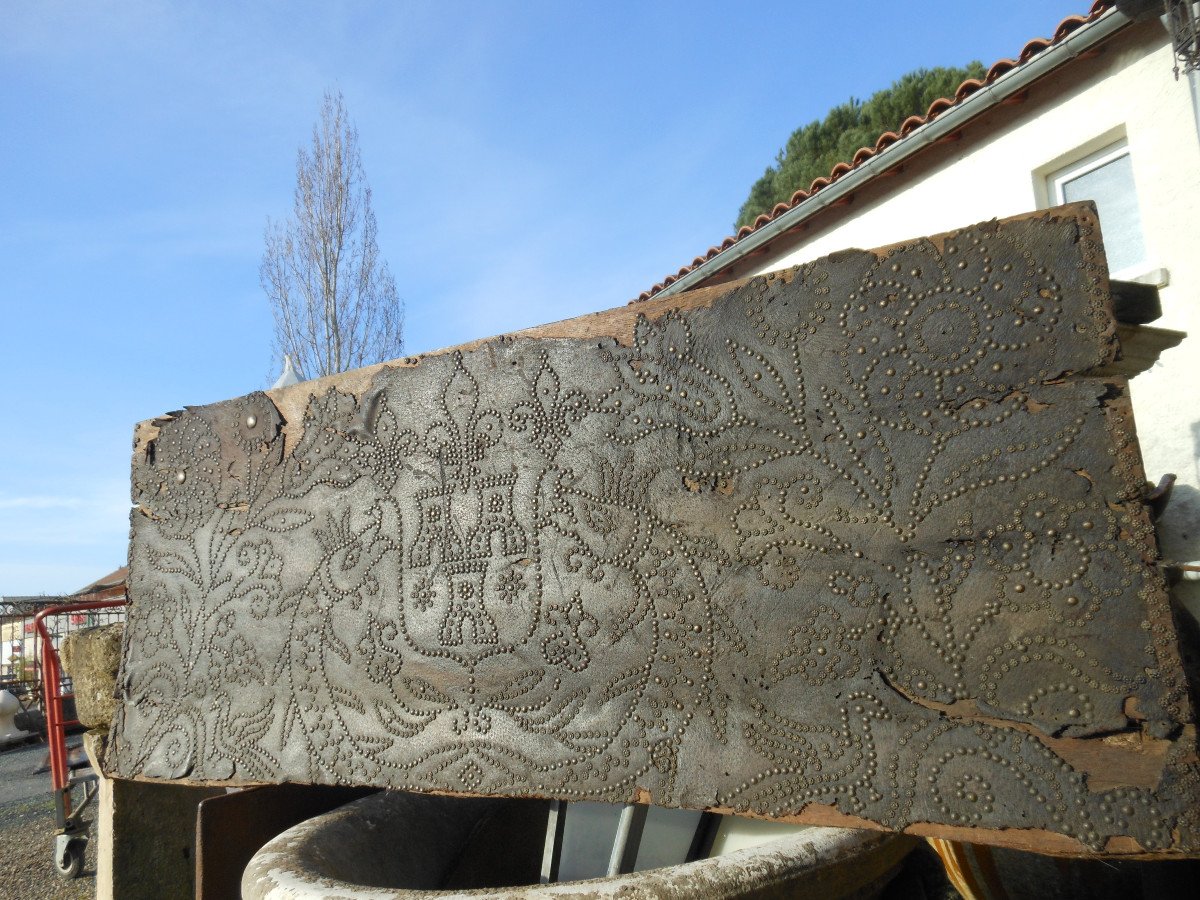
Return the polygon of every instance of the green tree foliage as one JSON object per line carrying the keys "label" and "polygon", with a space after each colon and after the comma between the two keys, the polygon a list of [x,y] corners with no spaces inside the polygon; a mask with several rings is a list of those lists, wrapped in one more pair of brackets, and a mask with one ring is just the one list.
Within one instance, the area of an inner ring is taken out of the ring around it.
{"label": "green tree foliage", "polygon": [[789,200],[796,190],[808,188],[814,179],[828,175],[837,162],[850,162],[858,148],[872,146],[883,132],[897,129],[910,115],[923,115],[935,99],[952,96],[959,85],[968,78],[982,79],[986,71],[980,62],[974,61],[963,67],[918,69],[903,76],[889,87],[876,93],[864,102],[853,98],[831,109],[822,121],[814,121],[797,129],[777,155],[776,160],[754,184],[738,215],[735,228],[748,224],[780,202]]}

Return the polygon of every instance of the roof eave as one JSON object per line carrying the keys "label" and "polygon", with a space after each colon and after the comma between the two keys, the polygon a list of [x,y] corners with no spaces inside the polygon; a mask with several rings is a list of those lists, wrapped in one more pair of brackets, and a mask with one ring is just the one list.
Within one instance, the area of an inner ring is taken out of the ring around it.
{"label": "roof eave", "polygon": [[1000,77],[894,143],[768,223],[757,229],[654,294],[655,299],[679,293],[697,286],[845,197],[885,171],[898,165],[927,146],[963,127],[971,120],[1027,87],[1032,82],[1098,44],[1134,21],[1115,7]]}

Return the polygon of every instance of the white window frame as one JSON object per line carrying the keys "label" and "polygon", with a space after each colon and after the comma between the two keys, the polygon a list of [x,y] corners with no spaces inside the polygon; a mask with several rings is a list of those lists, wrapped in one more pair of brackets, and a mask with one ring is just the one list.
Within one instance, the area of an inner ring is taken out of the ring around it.
{"label": "white window frame", "polygon": [[1117,141],[1057,169],[1047,175],[1048,186],[1053,205],[1060,205],[1066,202],[1063,189],[1065,183],[1092,172],[1121,157],[1130,155],[1127,138],[1122,138]]}

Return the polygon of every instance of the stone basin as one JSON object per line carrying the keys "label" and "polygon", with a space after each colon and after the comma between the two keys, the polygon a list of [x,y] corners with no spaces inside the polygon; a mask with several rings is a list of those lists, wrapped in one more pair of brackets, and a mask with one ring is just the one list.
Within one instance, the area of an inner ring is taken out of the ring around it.
{"label": "stone basin", "polygon": [[388,791],[363,798],[291,828],[261,848],[248,865],[242,878],[242,896],[248,900],[399,900],[403,898],[612,898],[805,898],[874,897],[890,879],[913,844],[907,837],[851,829],[807,827],[781,838],[699,861],[616,876],[544,885],[537,884],[548,804],[542,801],[444,797]]}

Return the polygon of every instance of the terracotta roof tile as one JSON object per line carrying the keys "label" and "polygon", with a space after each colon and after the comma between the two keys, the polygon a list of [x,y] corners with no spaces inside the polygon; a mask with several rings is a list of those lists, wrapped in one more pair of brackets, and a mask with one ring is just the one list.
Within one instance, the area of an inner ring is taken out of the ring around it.
{"label": "terracotta roof tile", "polygon": [[104,588],[118,585],[126,581],[128,574],[128,566],[122,566],[110,573],[96,580],[75,592],[75,594],[83,594]]}
{"label": "terracotta roof tile", "polygon": [[1016,59],[1003,59],[996,62],[988,69],[983,79],[968,79],[958,86],[953,97],[935,99],[923,116],[909,116],[896,131],[887,131],[880,135],[873,147],[863,147],[857,150],[849,162],[840,162],[833,167],[829,177],[817,177],[807,190],[797,190],[788,201],[777,204],[768,212],[758,216],[752,224],[742,226],[738,231],[696,258],[691,263],[639,295],[634,302],[647,300],[755,231],[802,203],[815,193],[863,164],[881,151],[909,135],[913,131],[962,102],[982,88],[1066,38],[1081,26],[1097,18],[1115,5],[1113,0],[1095,0],[1086,16],[1073,15],[1062,20],[1055,29],[1051,38],[1035,38],[1027,42]]}

